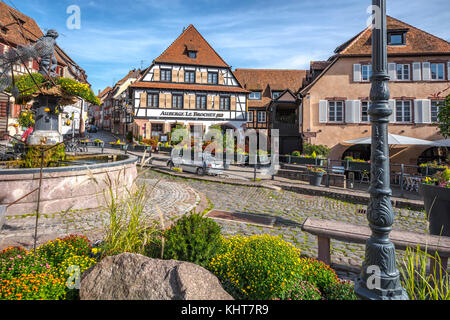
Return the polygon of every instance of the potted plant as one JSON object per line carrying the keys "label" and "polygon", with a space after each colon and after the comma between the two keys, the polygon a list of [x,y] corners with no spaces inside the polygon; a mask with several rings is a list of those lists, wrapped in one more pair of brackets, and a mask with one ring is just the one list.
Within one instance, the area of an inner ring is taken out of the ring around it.
{"label": "potted plant", "polygon": [[450,169],[448,168],[443,171],[436,173],[433,178],[427,177],[423,180],[419,187],[419,191],[423,198],[429,224],[429,230],[431,235],[443,236],[450,237]]}
{"label": "potted plant", "polygon": [[310,155],[303,155],[298,151],[294,151],[292,154],[291,162],[294,162],[298,164],[309,165],[323,166],[325,159],[322,155],[317,155],[315,151]]}
{"label": "potted plant", "polygon": [[307,169],[309,174],[310,180],[310,185],[317,186],[321,186],[322,181],[323,177],[326,173],[326,171],[322,169],[321,168],[308,166]]}
{"label": "potted plant", "polygon": [[104,141],[103,141],[99,139],[95,139],[94,142],[95,146],[100,147],[103,145],[104,145]]}
{"label": "potted plant", "polygon": [[123,145],[124,146],[126,145],[119,140],[121,139],[117,140],[116,142],[110,142],[111,147],[117,149],[122,149]]}

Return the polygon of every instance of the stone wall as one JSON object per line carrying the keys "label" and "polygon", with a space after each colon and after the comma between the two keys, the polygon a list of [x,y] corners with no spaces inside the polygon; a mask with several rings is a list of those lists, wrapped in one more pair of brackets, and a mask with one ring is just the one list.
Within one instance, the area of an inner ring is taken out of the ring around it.
{"label": "stone wall", "polygon": [[[106,164],[68,168],[60,168],[44,169],[41,191],[40,208],[40,213],[49,214],[71,210],[80,210],[96,208],[104,204],[104,191],[108,190],[108,180],[112,182],[113,187],[118,182],[117,192],[125,192],[127,188],[131,188],[133,183],[137,176],[136,162],[129,163],[134,157],[127,160]],[[11,174],[11,170],[0,170],[0,205],[9,205],[39,187],[39,169],[20,169]],[[34,192],[16,204],[8,208],[7,216],[35,214],[37,206],[38,192]]]}

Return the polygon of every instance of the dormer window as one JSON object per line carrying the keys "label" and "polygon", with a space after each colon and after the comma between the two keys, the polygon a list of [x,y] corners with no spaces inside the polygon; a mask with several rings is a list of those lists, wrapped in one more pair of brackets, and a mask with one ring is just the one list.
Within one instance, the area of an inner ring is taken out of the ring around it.
{"label": "dormer window", "polygon": [[274,99],[274,100],[278,98],[282,93],[281,91],[273,91],[272,94],[272,99]]}
{"label": "dormer window", "polygon": [[406,43],[406,32],[402,31],[402,32],[397,31],[395,32],[388,32],[388,45],[405,45]]}
{"label": "dormer window", "polygon": [[198,58],[197,57],[197,52],[195,51],[188,51],[188,57],[194,59]]}
{"label": "dormer window", "polygon": [[249,100],[261,100],[261,92],[251,92],[249,95]]}

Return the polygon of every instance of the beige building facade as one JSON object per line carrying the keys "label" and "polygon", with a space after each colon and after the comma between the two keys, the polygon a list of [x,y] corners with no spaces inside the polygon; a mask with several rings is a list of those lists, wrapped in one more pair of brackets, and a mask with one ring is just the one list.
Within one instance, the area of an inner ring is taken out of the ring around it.
{"label": "beige building facade", "polygon": [[[300,92],[303,96],[302,107],[302,129],[306,142],[318,145],[325,145],[331,148],[330,159],[340,159],[347,155],[352,155],[350,151],[359,149],[344,142],[371,136],[370,117],[367,112],[369,104],[371,64],[371,57],[360,47],[359,52],[352,52],[352,46],[358,46],[364,39],[364,32],[349,42],[344,49],[340,48],[325,70]],[[403,26],[404,44],[401,49],[405,52],[396,52],[397,46],[393,50],[388,47],[388,67],[390,78],[389,86],[391,98],[388,103],[393,111],[390,120],[389,133],[433,141],[443,139],[436,125],[439,106],[450,92],[450,44],[444,40],[436,38],[439,52],[414,52],[413,41],[407,37],[419,38],[423,32],[410,26]],[[428,147],[411,146],[410,148],[391,149],[391,159],[392,163],[418,164],[418,159]],[[401,23],[397,20],[390,18],[391,25]],[[360,153],[364,153],[362,147]]]}

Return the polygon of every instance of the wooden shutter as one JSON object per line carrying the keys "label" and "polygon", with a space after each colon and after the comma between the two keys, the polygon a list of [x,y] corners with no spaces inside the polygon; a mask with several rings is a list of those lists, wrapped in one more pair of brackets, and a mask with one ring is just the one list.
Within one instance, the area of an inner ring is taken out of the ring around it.
{"label": "wooden shutter", "polygon": [[361,68],[361,64],[354,64],[353,67],[353,81],[356,82],[361,82],[362,78]]}
{"label": "wooden shutter", "polygon": [[166,95],[165,104],[165,108],[167,109],[171,108],[172,99],[172,95],[173,94],[169,93],[167,94]]}
{"label": "wooden shutter", "polygon": [[236,111],[236,106],[237,102],[236,100],[236,96],[231,96],[230,101],[230,110],[232,111]]}
{"label": "wooden shutter", "polygon": [[423,123],[423,100],[414,100],[414,122],[417,123]]}
{"label": "wooden shutter", "polygon": [[190,104],[190,109],[196,109],[196,96],[193,94],[189,96]]}
{"label": "wooden shutter", "polygon": [[180,69],[179,74],[179,82],[185,82],[184,75],[185,73],[183,69]]}
{"label": "wooden shutter", "polygon": [[319,123],[327,123],[328,121],[328,101],[326,100],[320,100],[319,103]]}
{"label": "wooden shutter", "polygon": [[447,62],[447,68],[448,70],[447,71],[448,79],[450,82],[450,62]]}
{"label": "wooden shutter", "polygon": [[217,110],[221,109],[220,108],[220,96],[216,95],[215,97],[214,95],[214,103],[213,108]]}
{"label": "wooden shutter", "polygon": [[208,95],[207,98],[207,110],[212,110],[213,100],[214,96],[212,96]]}
{"label": "wooden shutter", "polygon": [[422,100],[422,111],[423,123],[430,124],[431,122],[431,100],[427,99],[423,99],[425,100]]}
{"label": "wooden shutter", "polygon": [[148,97],[148,93],[146,92],[141,92],[140,97],[140,107],[145,108],[149,105],[147,103]]}
{"label": "wooden shutter", "polygon": [[389,106],[392,111],[392,113],[389,118],[389,122],[391,123],[395,123],[396,121],[396,100],[392,99],[390,99],[389,102]]}
{"label": "wooden shutter", "polygon": [[429,62],[423,62],[422,67],[423,65],[423,80],[426,81],[430,81],[431,79],[431,67]]}
{"label": "wooden shutter", "polygon": [[224,74],[223,76],[222,72],[219,71],[218,78],[218,84],[220,85],[224,85],[225,83]]}
{"label": "wooden shutter", "polygon": [[185,109],[189,109],[189,95],[185,94],[184,97],[184,103],[183,108]]}
{"label": "wooden shutter", "polygon": [[202,82],[203,84],[207,84],[208,82],[208,78],[207,80],[208,76],[208,73],[206,72],[202,72],[201,74],[202,78]]}
{"label": "wooden shutter", "polygon": [[158,68],[154,68],[153,70],[154,74],[153,81],[160,81],[160,69]]}
{"label": "wooden shutter", "polygon": [[361,101],[359,100],[353,100],[354,110],[354,123],[360,123],[361,121]]}
{"label": "wooden shutter", "polygon": [[353,120],[354,114],[354,107],[353,100],[346,100],[345,105],[345,122],[348,123],[354,123],[354,118]]}
{"label": "wooden shutter", "polygon": [[397,79],[397,75],[396,64],[394,63],[389,63],[388,66],[388,73],[390,77],[390,81],[396,81]]}
{"label": "wooden shutter", "polygon": [[414,62],[412,66],[413,70],[413,81],[420,81],[422,80],[421,73],[421,63],[419,62]]}
{"label": "wooden shutter", "polygon": [[160,93],[159,96],[159,108],[165,108],[165,95],[162,93]]}
{"label": "wooden shutter", "polygon": [[201,72],[196,72],[196,83],[202,84],[200,83],[202,83],[201,80]]}
{"label": "wooden shutter", "polygon": [[345,112],[345,122],[348,123],[359,123],[360,121],[361,116],[360,109],[361,108],[359,100],[348,100],[346,101]]}
{"label": "wooden shutter", "polygon": [[179,82],[178,75],[178,71],[173,69],[172,70],[172,82]]}

